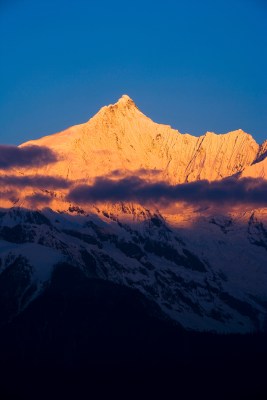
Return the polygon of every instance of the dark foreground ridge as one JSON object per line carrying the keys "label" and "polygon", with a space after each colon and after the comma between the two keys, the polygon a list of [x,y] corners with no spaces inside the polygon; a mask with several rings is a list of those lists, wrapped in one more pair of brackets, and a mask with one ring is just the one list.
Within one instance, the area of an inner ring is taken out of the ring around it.
{"label": "dark foreground ridge", "polygon": [[0,336],[1,378],[0,385],[1,399],[58,399],[121,398],[150,399],[154,398],[201,399],[267,399],[266,373],[267,345],[266,334],[240,335],[217,335],[210,333],[201,333],[189,332],[165,318],[154,303],[147,300],[140,292],[103,280],[86,278],[81,271],[67,264],[61,264],[54,271],[51,283],[42,295],[30,304],[28,308],[10,323],[2,327]]}

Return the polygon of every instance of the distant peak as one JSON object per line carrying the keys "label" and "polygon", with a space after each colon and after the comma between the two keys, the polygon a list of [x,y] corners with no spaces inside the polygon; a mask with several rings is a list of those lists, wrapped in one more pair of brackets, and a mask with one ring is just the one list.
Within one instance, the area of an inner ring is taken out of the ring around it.
{"label": "distant peak", "polygon": [[136,107],[136,106],[134,102],[128,95],[124,94],[118,101],[117,104],[120,105],[131,105]]}
{"label": "distant peak", "polygon": [[119,100],[119,101],[123,100],[128,101],[128,100],[132,101],[132,100],[127,94],[123,94],[125,95],[122,95],[120,99]]}
{"label": "distant peak", "polygon": [[[125,94],[120,97],[116,103],[110,104],[101,108],[99,111],[93,118],[102,118],[107,115],[107,118],[112,118],[116,115],[117,116],[121,116],[121,115],[125,116],[129,111],[131,115],[133,113],[135,113],[138,109],[139,113],[141,113],[135,103],[128,95]],[[90,122],[91,118],[90,120],[87,122]]]}

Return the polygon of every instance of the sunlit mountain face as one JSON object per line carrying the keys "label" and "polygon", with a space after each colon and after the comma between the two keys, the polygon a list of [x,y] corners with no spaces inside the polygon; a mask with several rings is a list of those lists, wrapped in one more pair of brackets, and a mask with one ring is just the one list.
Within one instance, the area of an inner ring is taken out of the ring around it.
{"label": "sunlit mountain face", "polygon": [[[210,132],[200,137],[182,134],[168,126],[155,123],[143,114],[128,96],[124,95],[116,104],[104,107],[89,121],[58,133],[25,143],[18,147],[0,145],[0,293],[1,357],[5,367],[3,390],[12,383],[12,368],[23,372],[14,395],[29,389],[24,379],[27,374],[33,375],[36,383],[31,385],[33,397],[42,376],[49,370],[59,391],[66,375],[73,380],[73,388],[82,387],[88,372],[97,380],[102,372],[114,383],[113,374],[123,372],[124,380],[128,382],[133,371],[142,370],[142,380],[149,386],[159,374],[166,385],[170,385],[174,375],[180,381],[180,393],[196,395],[198,386],[190,387],[191,375],[202,388],[206,373],[213,379],[209,386],[213,398],[241,398],[242,393],[256,398],[265,390],[261,362],[266,359],[267,301],[267,142],[259,145],[251,135],[239,130],[220,135]],[[237,371],[233,393],[227,385],[219,392],[213,393],[226,369],[229,377]],[[163,379],[163,364],[168,372],[168,382]],[[244,385],[243,376],[250,377]],[[56,370],[62,371],[56,380]]]}

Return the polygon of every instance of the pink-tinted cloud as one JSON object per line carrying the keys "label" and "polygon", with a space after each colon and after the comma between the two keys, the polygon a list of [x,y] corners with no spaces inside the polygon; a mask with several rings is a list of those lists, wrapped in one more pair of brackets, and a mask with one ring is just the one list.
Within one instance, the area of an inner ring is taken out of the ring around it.
{"label": "pink-tinted cloud", "polygon": [[107,178],[124,178],[128,176],[146,177],[159,176],[162,172],[162,170],[156,169],[151,169],[139,168],[141,169],[133,170],[131,171],[126,169],[124,170],[119,170],[119,169],[111,171],[106,177]]}
{"label": "pink-tinted cloud", "polygon": [[51,204],[52,198],[48,195],[40,193],[35,193],[35,194],[28,196],[26,196],[25,200],[33,207],[42,205],[43,206]]}
{"label": "pink-tinted cloud", "polygon": [[81,185],[76,187],[71,190],[67,198],[69,200],[78,203],[89,203],[105,201],[115,202],[122,201],[134,201],[142,203],[150,202],[165,203],[171,203],[181,201],[194,204],[206,203],[219,204],[254,204],[260,206],[267,206],[267,180],[247,178],[238,180],[235,178],[229,178],[219,181],[210,182],[206,180],[180,184],[175,185],[171,185],[165,182],[151,183],[135,176],[116,180],[105,178],[97,178],[93,185]]}
{"label": "pink-tinted cloud", "polygon": [[20,147],[4,145],[0,145],[0,169],[4,170],[8,170],[15,167],[28,168],[35,167],[39,167],[56,162],[58,159],[55,153],[50,149],[46,147],[36,146],[30,146]]}
{"label": "pink-tinted cloud", "polygon": [[60,177],[45,176],[39,175],[33,176],[27,175],[29,176],[22,176],[6,175],[4,176],[0,176],[0,185],[13,187],[18,188],[24,188],[28,187],[46,189],[54,189],[52,190],[61,189],[66,189],[71,186],[72,182]]}
{"label": "pink-tinted cloud", "polygon": [[6,200],[14,202],[19,198],[19,194],[16,190],[12,189],[10,190],[1,190],[0,193],[0,200]]}

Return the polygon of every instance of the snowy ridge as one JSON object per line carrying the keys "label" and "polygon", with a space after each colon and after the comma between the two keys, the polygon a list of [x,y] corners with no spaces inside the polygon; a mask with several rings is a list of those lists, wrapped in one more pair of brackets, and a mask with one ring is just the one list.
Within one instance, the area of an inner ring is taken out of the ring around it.
{"label": "snowy ridge", "polygon": [[157,124],[143,114],[129,97],[125,95],[116,104],[103,107],[94,117],[84,124],[73,126],[62,132],[25,143],[21,146],[34,145],[45,146],[55,151],[60,156],[60,161],[55,165],[36,170],[31,170],[30,173],[40,173],[54,175],[56,170],[57,175],[74,180],[85,179],[91,179],[97,176],[106,176],[115,170],[126,171],[136,171],[142,169],[162,171],[158,178],[164,179],[173,183],[178,183],[203,179],[214,180],[229,176],[239,172],[254,162],[264,151],[251,136],[240,129],[224,134],[218,135],[209,131],[204,136],[197,137],[187,134],[183,134],[167,125]]}
{"label": "snowy ridge", "polygon": [[111,212],[100,209],[94,213],[82,215],[76,212],[60,213],[47,209],[42,212],[34,211],[30,212],[19,208],[2,211],[0,222],[0,250],[1,262],[0,287],[7,285],[1,300],[10,301],[14,296],[14,287],[17,295],[16,307],[7,317],[12,318],[40,294],[49,282],[54,267],[59,263],[65,262],[81,269],[87,276],[107,280],[137,289],[149,299],[157,303],[165,314],[189,329],[220,332],[250,332],[266,329],[267,297],[266,293],[267,277],[266,261],[267,241],[267,226],[259,221],[255,213],[244,217],[237,216],[204,216],[195,220],[193,229],[178,228],[170,225],[157,211],[146,210],[140,206],[121,205],[120,217]]}

